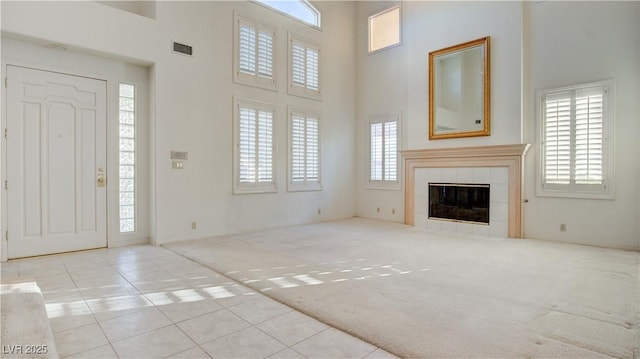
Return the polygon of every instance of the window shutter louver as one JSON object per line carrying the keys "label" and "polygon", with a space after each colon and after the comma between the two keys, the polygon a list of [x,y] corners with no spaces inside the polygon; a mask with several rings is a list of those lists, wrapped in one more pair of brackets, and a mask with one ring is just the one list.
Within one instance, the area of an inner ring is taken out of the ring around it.
{"label": "window shutter louver", "polygon": [[613,193],[608,184],[612,171],[609,162],[609,133],[613,114],[609,112],[608,107],[612,81],[603,82],[575,86],[538,93],[541,125],[541,166],[542,172],[538,193],[544,195],[567,197],[612,199]]}
{"label": "window shutter louver", "polygon": [[319,181],[319,140],[318,119],[314,118],[307,118],[307,130],[306,145],[307,149],[306,168],[306,181]]}
{"label": "window shutter louver", "polygon": [[259,76],[271,79],[273,72],[273,34],[261,31],[258,36],[258,74]]}
{"label": "window shutter louver", "polygon": [[315,90],[317,91],[319,89],[318,78],[318,65],[319,55],[318,51],[314,49],[308,48],[306,54],[306,85],[308,89]]}
{"label": "window shutter louver", "polygon": [[239,68],[241,72],[253,75],[255,74],[255,60],[256,56],[255,54],[256,42],[255,29],[244,24],[240,24],[239,45]]}
{"label": "window shutter louver", "polygon": [[237,49],[234,54],[234,81],[242,84],[270,89],[275,89],[276,85],[275,76],[276,72],[275,63],[275,40],[276,32],[274,28],[240,16],[236,15],[236,33]]}
{"label": "window shutter louver", "polygon": [[551,96],[547,96],[545,103],[545,114],[546,118],[545,125],[545,179],[546,183],[561,184],[569,184],[570,180],[571,156],[571,99],[569,93],[564,93]]}
{"label": "window shutter louver", "polygon": [[294,43],[292,49],[292,80],[293,84],[299,86],[304,87],[306,86],[305,79],[305,62],[306,64],[304,47],[298,43]]}
{"label": "window shutter louver", "polygon": [[370,128],[370,182],[377,182],[383,184],[397,183],[398,179],[398,119],[388,121],[371,123]]}
{"label": "window shutter louver", "polygon": [[397,179],[397,122],[386,122],[384,128],[384,134],[385,132],[384,141],[385,146],[384,149],[384,153],[385,157],[384,162],[385,165],[384,170],[384,180],[389,181],[396,181]]}
{"label": "window shutter louver", "polygon": [[319,183],[319,122],[317,118],[298,113],[291,113],[291,182],[299,184],[308,184]]}
{"label": "window shutter louver", "polygon": [[305,133],[304,118],[299,115],[293,115],[292,120],[291,138],[292,142],[292,182],[304,181],[304,156],[305,148],[304,144],[305,138]]}
{"label": "window shutter louver", "polygon": [[273,113],[270,112],[260,111],[258,117],[259,118],[258,123],[258,144],[257,148],[258,158],[258,175],[257,173],[258,182],[271,182],[273,179],[273,144],[272,139],[273,135],[272,128]]}
{"label": "window shutter louver", "polygon": [[256,174],[256,162],[255,149],[256,145],[255,124],[255,111],[251,109],[241,108],[240,111],[239,137],[240,171],[240,183],[252,183],[256,181],[255,172]]}
{"label": "window shutter louver", "polygon": [[602,184],[603,176],[603,99],[603,95],[600,89],[592,90],[577,91],[576,98],[575,145],[575,179],[577,184]]}
{"label": "window shutter louver", "polygon": [[275,183],[274,176],[274,168],[273,125],[274,111],[261,105],[254,105],[250,103],[238,103],[237,134],[237,174],[238,188],[254,191],[272,188]]}
{"label": "window shutter louver", "polygon": [[383,124],[381,123],[371,124],[371,145],[370,152],[371,158],[370,181],[378,181],[382,180],[382,165],[383,159],[382,155],[383,149]]}
{"label": "window shutter louver", "polygon": [[320,48],[290,36],[290,79],[289,88],[291,94],[302,95],[306,97],[320,98],[320,79],[319,75],[320,67]]}

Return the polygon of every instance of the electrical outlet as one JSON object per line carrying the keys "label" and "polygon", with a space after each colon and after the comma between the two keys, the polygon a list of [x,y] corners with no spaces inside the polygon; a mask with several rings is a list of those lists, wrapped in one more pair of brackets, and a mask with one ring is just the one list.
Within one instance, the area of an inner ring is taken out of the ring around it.
{"label": "electrical outlet", "polygon": [[392,211],[392,215],[393,215],[397,212],[396,211],[395,209],[392,209],[391,213]]}
{"label": "electrical outlet", "polygon": [[321,213],[321,209],[317,209],[317,214],[320,215]]}
{"label": "electrical outlet", "polygon": [[560,231],[562,232],[566,232],[566,224],[560,224]]}
{"label": "electrical outlet", "polygon": [[377,207],[377,213],[380,213],[380,209],[381,208]]}
{"label": "electrical outlet", "polygon": [[191,227],[194,231],[197,227],[197,222],[192,222],[191,225]]}

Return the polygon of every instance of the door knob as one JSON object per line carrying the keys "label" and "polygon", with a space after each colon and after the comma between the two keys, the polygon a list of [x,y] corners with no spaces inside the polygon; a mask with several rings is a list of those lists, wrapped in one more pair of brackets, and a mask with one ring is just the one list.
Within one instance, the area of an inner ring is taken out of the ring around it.
{"label": "door knob", "polygon": [[97,183],[98,187],[105,187],[106,183],[106,177],[102,168],[100,168],[98,169],[97,178]]}

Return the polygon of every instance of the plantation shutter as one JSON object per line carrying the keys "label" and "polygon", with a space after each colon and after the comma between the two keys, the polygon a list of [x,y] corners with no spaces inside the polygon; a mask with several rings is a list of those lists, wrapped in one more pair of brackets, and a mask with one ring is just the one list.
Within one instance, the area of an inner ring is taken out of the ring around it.
{"label": "plantation shutter", "polygon": [[320,48],[297,39],[290,37],[290,89],[292,94],[300,94],[315,97],[320,97],[320,81],[319,77],[320,65]]}
{"label": "plantation shutter", "polygon": [[575,178],[576,184],[602,184],[603,178],[603,90],[602,88],[590,88],[576,91],[575,130]]}
{"label": "plantation shutter", "polygon": [[306,87],[311,90],[317,91],[319,88],[318,78],[319,66],[319,53],[317,49],[307,48],[306,55]]}
{"label": "plantation shutter", "polygon": [[275,51],[275,40],[276,32],[274,28],[240,16],[236,16],[236,26],[235,33],[237,44],[237,49],[234,49],[234,81],[242,84],[270,89],[275,89],[276,84]]}
{"label": "plantation shutter", "polygon": [[255,75],[256,71],[256,32],[255,28],[244,22],[240,21],[239,30],[239,71],[246,74]]}
{"label": "plantation shutter", "polygon": [[258,36],[257,50],[258,54],[257,62],[258,72],[259,76],[271,79],[273,78],[273,34],[269,32],[259,31]]}
{"label": "plantation shutter", "polygon": [[254,109],[244,108],[240,108],[239,113],[239,179],[240,183],[254,183],[256,180],[256,129],[255,125],[256,121]]}
{"label": "plantation shutter", "polygon": [[382,172],[383,164],[383,123],[375,123],[370,125],[370,167],[370,181],[381,181],[383,178]]}
{"label": "plantation shutter", "polygon": [[397,121],[384,123],[384,181],[397,181]]}
{"label": "plantation shutter", "polygon": [[544,176],[546,184],[560,184],[569,185],[571,177],[571,94],[568,92],[564,92],[546,96],[544,103],[544,134],[545,138],[544,145]]}
{"label": "plantation shutter", "polygon": [[605,159],[607,144],[606,121],[606,110],[609,87],[605,83],[592,86],[582,86],[560,91],[550,92],[542,95],[542,133],[543,139],[542,146],[543,174],[542,188],[557,192],[574,192],[591,193],[606,192],[605,182],[607,170]]}
{"label": "plantation shutter", "polygon": [[293,113],[291,119],[291,182],[319,182],[319,122],[317,118],[307,116],[303,114]]}
{"label": "plantation shutter", "polygon": [[307,118],[306,139],[306,147],[307,151],[306,156],[306,181],[319,181],[319,120],[316,118]]}
{"label": "plantation shutter", "polygon": [[304,45],[299,42],[294,41],[292,47],[292,81],[293,85],[302,87],[306,87],[306,54]]}
{"label": "plantation shutter", "polygon": [[292,157],[291,172],[292,170],[291,178],[292,182],[304,181],[305,167],[305,121],[303,116],[299,114],[294,114],[292,117],[291,139],[292,143]]}
{"label": "plantation shutter", "polygon": [[239,159],[239,180],[240,184],[249,184],[272,183],[274,179],[273,176],[273,111],[260,110],[243,104],[239,109],[239,137],[238,141]]}
{"label": "plantation shutter", "polygon": [[370,181],[396,182],[398,179],[398,163],[397,159],[398,143],[398,120],[389,121],[370,124]]}

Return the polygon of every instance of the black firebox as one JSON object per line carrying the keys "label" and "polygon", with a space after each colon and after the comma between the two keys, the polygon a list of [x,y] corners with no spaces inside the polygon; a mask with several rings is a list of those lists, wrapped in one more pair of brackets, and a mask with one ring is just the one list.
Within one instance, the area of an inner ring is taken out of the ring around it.
{"label": "black firebox", "polygon": [[450,220],[464,222],[470,222],[484,224],[489,224],[490,184],[469,184],[447,183],[429,183],[429,218]]}

